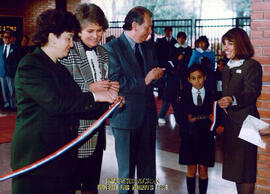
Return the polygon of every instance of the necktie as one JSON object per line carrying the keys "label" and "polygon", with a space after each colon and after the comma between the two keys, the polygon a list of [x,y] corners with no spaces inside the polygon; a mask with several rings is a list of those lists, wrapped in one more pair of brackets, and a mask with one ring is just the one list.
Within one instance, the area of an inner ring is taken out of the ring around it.
{"label": "necktie", "polygon": [[200,91],[198,91],[197,100],[197,106],[202,106],[202,99],[200,93]]}
{"label": "necktie", "polygon": [[7,46],[5,44],[4,49],[3,55],[4,61],[6,60],[7,50]]}
{"label": "necktie", "polygon": [[136,43],[135,46],[135,55],[140,66],[141,70],[144,76],[144,64],[142,56],[139,50],[139,46],[138,48],[139,44]]}

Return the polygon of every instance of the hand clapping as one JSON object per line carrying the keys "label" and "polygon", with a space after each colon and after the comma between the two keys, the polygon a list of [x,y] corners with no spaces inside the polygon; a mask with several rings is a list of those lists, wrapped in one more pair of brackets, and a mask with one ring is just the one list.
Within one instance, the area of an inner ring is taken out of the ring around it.
{"label": "hand clapping", "polygon": [[158,67],[151,69],[148,73],[145,78],[145,82],[147,86],[148,85],[154,80],[157,80],[161,78],[163,75],[164,70],[166,69],[163,68]]}

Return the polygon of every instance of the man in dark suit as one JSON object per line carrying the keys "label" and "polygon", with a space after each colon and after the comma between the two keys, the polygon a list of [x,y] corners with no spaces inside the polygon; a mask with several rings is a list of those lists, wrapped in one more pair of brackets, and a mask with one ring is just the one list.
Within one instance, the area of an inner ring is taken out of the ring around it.
{"label": "man in dark suit", "polygon": [[7,108],[15,109],[16,107],[16,103],[14,89],[14,78],[19,58],[19,54],[17,49],[15,45],[10,43],[10,33],[6,31],[5,30],[3,37],[4,44],[0,45],[0,52],[1,50],[0,59],[0,79],[2,92],[4,103],[4,109],[9,109]]}
{"label": "man in dark suit", "polygon": [[[172,36],[172,27],[170,26],[166,26],[164,30],[165,36],[162,38],[158,38],[156,41],[156,46],[158,59],[160,67],[163,67],[167,69],[171,69],[173,68],[169,62],[168,64],[168,61],[172,61],[173,57],[173,54],[174,46],[177,42],[177,40],[173,37]],[[167,83],[167,77],[165,77],[166,73],[165,74],[163,78],[163,83],[162,85],[158,87],[158,98],[163,98],[164,92],[164,87]]]}
{"label": "man in dark suit", "polygon": [[[156,67],[158,63],[156,59],[152,43],[145,41],[152,31],[152,24],[151,17],[152,13],[146,8],[138,6],[130,10],[125,19],[125,23],[123,26],[124,31],[120,37],[113,40],[104,46],[109,51],[110,57],[110,80],[120,81],[120,90],[119,95],[125,97],[126,101],[126,105],[115,112],[110,120],[110,124],[112,128],[115,139],[115,148],[118,165],[118,172],[119,178],[134,178],[135,174],[135,167],[137,170],[137,178],[148,178],[152,180],[141,184],[149,187],[150,192],[154,192],[154,182],[156,174],[155,161],[155,144],[156,134],[157,116],[155,100],[153,94],[152,81],[158,79],[162,76],[163,72],[162,68]],[[119,189],[119,193],[132,193],[132,189],[130,186],[129,191],[120,184]],[[129,182],[125,184],[131,184]]]}
{"label": "man in dark suit", "polygon": [[167,68],[168,62],[168,61],[172,60],[172,54],[174,46],[177,42],[177,40],[173,37],[172,36],[172,27],[170,26],[168,26],[164,28],[165,37],[161,38],[158,38],[156,42],[158,55],[158,59],[161,66]]}

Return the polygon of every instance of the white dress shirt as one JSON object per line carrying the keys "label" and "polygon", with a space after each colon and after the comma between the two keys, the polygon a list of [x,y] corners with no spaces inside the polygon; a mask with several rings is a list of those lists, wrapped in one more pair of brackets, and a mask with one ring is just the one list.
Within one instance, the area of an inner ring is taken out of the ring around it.
{"label": "white dress shirt", "polygon": [[3,53],[4,55],[5,46],[7,50],[6,53],[6,57],[7,59],[9,54],[10,48],[10,44],[6,45],[5,43],[3,49]]}
{"label": "white dress shirt", "polygon": [[202,99],[202,103],[204,101],[205,95],[205,88],[203,87],[200,89],[199,90],[193,87],[192,88],[192,93],[193,103],[196,105],[198,105],[197,100],[198,93],[200,92],[200,95]]}

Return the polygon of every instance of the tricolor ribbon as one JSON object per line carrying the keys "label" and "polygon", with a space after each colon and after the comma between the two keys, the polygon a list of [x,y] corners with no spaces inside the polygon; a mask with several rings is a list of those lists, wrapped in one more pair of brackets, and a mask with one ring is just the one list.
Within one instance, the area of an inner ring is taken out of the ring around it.
{"label": "tricolor ribbon", "polygon": [[210,131],[213,131],[216,123],[217,112],[216,114],[217,110],[217,106],[218,102],[216,101],[214,101],[213,106],[213,114],[212,112],[213,116],[213,120],[210,128]]}
{"label": "tricolor ribbon", "polygon": [[0,176],[0,182],[1,182],[14,177],[30,171],[54,159],[62,154],[79,143],[95,131],[104,121],[118,106],[121,102],[121,99],[119,98],[103,115],[90,126],[82,133],[76,138],[74,139],[70,142],[53,153],[35,162],[24,167]]}

